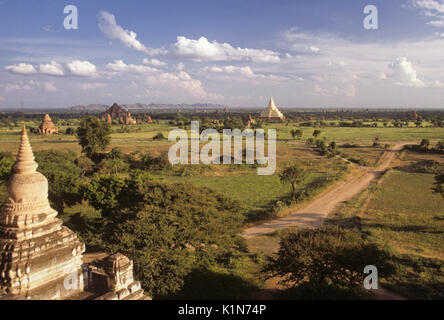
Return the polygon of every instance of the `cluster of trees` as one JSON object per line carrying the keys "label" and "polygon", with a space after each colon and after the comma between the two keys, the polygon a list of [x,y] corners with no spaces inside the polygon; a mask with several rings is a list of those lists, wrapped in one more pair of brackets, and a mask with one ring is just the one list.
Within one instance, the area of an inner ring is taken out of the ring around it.
{"label": "cluster of trees", "polygon": [[337,145],[335,141],[331,141],[329,144],[325,136],[323,139],[316,139],[322,134],[321,130],[314,130],[313,133],[313,138],[311,137],[306,140],[307,144],[315,146],[315,150],[322,156],[326,156],[330,158],[333,157],[339,153],[337,149]]}
{"label": "cluster of trees", "polygon": [[444,140],[441,140],[437,142],[434,146],[431,146],[431,143],[429,139],[422,139],[418,145],[405,145],[404,149],[420,152],[430,152],[443,153],[444,151]]}
{"label": "cluster of trees", "polygon": [[228,266],[230,259],[240,252],[245,251],[245,244],[239,235],[244,217],[240,212],[240,204],[205,188],[196,189],[180,184],[172,184],[155,181],[145,171],[132,171],[128,178],[123,178],[116,175],[100,175],[93,178],[88,184],[84,185],[82,193],[92,206],[101,212],[102,216],[101,222],[93,233],[97,243],[110,252],[122,252],[134,260],[136,277],[141,280],[147,293],[157,296],[162,296],[176,292],[183,286],[185,277],[194,270],[216,265]]}
{"label": "cluster of trees", "polygon": [[[196,116],[186,117],[179,113],[174,120],[169,121],[170,124],[177,126],[184,129],[189,129],[192,121],[199,121],[199,128],[200,132],[206,129],[214,129],[221,133],[225,129],[229,129],[233,130],[235,129],[244,130],[246,117],[238,116],[236,115],[226,116],[222,118],[212,119],[208,117],[200,117]],[[262,128],[263,123],[261,119],[256,119],[254,124],[250,124],[250,129],[255,129]]]}

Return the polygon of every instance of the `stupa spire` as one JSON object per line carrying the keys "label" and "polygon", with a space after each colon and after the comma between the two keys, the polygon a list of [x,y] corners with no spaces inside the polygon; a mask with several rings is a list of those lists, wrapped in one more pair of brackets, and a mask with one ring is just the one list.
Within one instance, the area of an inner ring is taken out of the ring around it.
{"label": "stupa spire", "polygon": [[16,162],[14,166],[14,171],[18,174],[31,174],[37,171],[38,164],[34,160],[34,156],[27,134],[24,124],[22,128],[21,138],[21,142],[19,148]]}
{"label": "stupa spire", "polygon": [[276,108],[273,98],[273,96],[270,97],[269,106],[267,106],[271,109],[275,109]]}

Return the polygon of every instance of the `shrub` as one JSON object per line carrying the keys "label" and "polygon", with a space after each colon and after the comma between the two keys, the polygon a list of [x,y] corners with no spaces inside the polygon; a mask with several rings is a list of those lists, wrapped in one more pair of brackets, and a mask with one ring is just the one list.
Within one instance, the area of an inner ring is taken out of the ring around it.
{"label": "shrub", "polygon": [[165,139],[165,135],[164,137],[163,133],[160,132],[158,133],[154,136],[153,137],[152,139],[155,140],[161,140]]}

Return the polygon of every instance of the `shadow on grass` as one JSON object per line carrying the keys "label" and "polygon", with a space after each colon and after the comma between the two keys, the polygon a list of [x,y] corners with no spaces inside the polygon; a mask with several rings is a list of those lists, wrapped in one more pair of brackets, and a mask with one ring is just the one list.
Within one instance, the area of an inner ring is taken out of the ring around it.
{"label": "shadow on grass", "polygon": [[444,264],[442,260],[411,255],[400,255],[391,257],[391,263],[394,265],[396,272],[384,279],[384,286],[393,291],[398,292],[407,298],[414,299],[444,299]]}
{"label": "shadow on grass", "polygon": [[259,288],[252,282],[233,274],[218,272],[206,269],[194,269],[185,279],[185,283],[182,289],[178,292],[172,295],[157,297],[159,299],[175,300],[178,299],[205,300],[216,300],[239,299],[250,299],[252,295]]}

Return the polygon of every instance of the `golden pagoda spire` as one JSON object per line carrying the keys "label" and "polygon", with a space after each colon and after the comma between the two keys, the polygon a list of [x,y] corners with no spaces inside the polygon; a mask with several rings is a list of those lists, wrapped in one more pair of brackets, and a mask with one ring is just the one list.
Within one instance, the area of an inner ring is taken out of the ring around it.
{"label": "golden pagoda spire", "polygon": [[23,122],[21,137],[21,141],[18,152],[17,156],[17,160],[14,166],[14,169],[17,174],[31,174],[36,172],[38,165],[34,160],[34,155],[29,141],[24,123]]}

